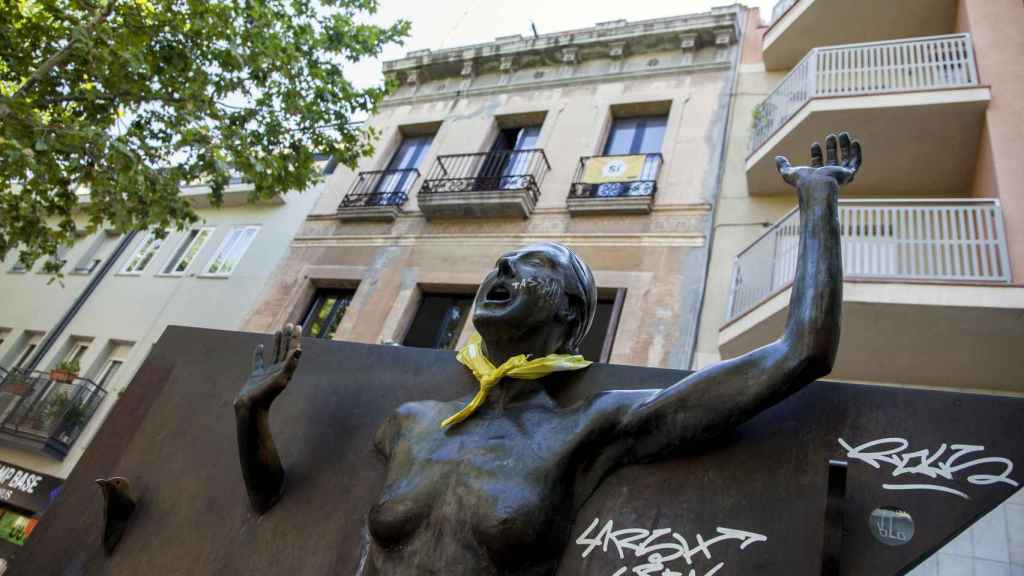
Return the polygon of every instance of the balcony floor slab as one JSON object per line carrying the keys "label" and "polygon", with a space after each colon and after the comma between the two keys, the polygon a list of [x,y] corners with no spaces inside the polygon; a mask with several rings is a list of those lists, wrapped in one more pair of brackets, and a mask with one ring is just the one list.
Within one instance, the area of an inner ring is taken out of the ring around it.
{"label": "balcony floor slab", "polygon": [[[1024,356],[1020,352],[1020,345],[1024,340],[1024,286],[889,282],[851,280],[845,282],[840,350],[830,378],[867,382],[1020,393],[1024,393],[1020,374],[1024,372]],[[719,351],[723,358],[732,358],[775,340],[783,333],[791,290],[787,288],[775,294],[745,314],[725,325],[719,332]]]}
{"label": "balcony floor slab", "polygon": [[955,29],[957,0],[860,0],[853,2],[846,0],[797,0],[765,33],[763,56],[766,68],[770,70],[782,70],[791,68],[813,47],[868,42],[951,33]]}
{"label": "balcony floor slab", "polygon": [[394,205],[387,205],[385,206],[362,206],[340,207],[337,212],[337,219],[341,221],[372,221],[393,222],[401,212],[401,207]]}
{"label": "balcony floor slab", "polygon": [[528,218],[533,211],[536,203],[533,191],[522,189],[520,190],[482,190],[451,192],[439,192],[421,193],[418,197],[419,208],[427,219],[448,218]]}
{"label": "balcony floor slab", "polygon": [[651,212],[653,205],[654,197],[650,195],[640,196],[598,197],[567,197],[567,208],[570,214],[575,215],[600,214],[647,214]]}
{"label": "balcony floor slab", "polygon": [[791,190],[778,175],[774,159],[778,155],[788,156],[795,165],[809,162],[809,145],[816,141],[820,143],[829,132],[848,131],[862,143],[865,152],[864,165],[850,191],[860,196],[886,196],[915,197],[928,196],[961,197],[969,193],[984,119],[984,112],[991,97],[987,86],[891,94],[820,98],[810,101],[748,158],[745,165],[749,195],[792,194]]}

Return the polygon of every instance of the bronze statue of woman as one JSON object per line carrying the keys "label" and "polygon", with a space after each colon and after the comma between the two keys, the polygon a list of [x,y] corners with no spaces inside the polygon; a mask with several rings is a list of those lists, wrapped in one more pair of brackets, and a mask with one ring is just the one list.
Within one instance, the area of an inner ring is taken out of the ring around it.
{"label": "bronze statue of woman", "polygon": [[[394,576],[433,574],[470,575],[551,575],[555,572],[578,510],[608,474],[623,466],[670,458],[733,428],[830,372],[839,344],[842,278],[838,205],[839,188],[852,180],[861,163],[860,145],[844,133],[827,137],[824,156],[817,142],[811,148],[811,166],[792,167],[784,157],[776,158],[781,176],[798,191],[801,228],[798,263],[784,332],[778,340],[744,355],[700,370],[666,389],[642,391],[607,391],[568,407],[559,407],[544,389],[543,379],[525,380],[510,375],[499,380],[472,416],[443,428],[441,423],[464,408],[467,401],[421,401],[404,404],[380,426],[375,444],[387,462],[386,486],[368,514],[370,543],[367,573]],[[597,299],[593,276],[581,259],[565,246],[541,242],[506,253],[481,284],[475,300],[474,324],[482,339],[481,351],[495,367],[520,354],[538,358],[557,353],[574,354],[592,320]],[[271,403],[286,387],[301,358],[300,329],[291,325],[276,335],[272,362],[264,366],[262,349],[256,350],[253,372],[235,402],[240,460],[251,504],[259,514],[269,509],[280,496],[285,476],[267,423]]]}

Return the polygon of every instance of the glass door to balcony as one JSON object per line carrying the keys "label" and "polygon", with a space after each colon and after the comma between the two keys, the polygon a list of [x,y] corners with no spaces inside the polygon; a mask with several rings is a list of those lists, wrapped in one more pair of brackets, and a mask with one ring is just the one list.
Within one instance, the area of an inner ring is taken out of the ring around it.
{"label": "glass door to balcony", "polygon": [[512,151],[508,156],[501,174],[500,189],[519,189],[527,187],[523,180],[530,176],[529,163],[531,155],[520,151],[536,148],[541,127],[539,125],[525,127],[511,130],[515,135]]}
{"label": "glass door to balcony", "polygon": [[416,177],[414,170],[418,168],[432,142],[433,135],[424,135],[404,138],[398,149],[392,157],[387,167],[387,171],[379,181],[375,190],[378,205],[390,205],[400,202],[400,197],[406,193]]}
{"label": "glass door to balcony", "polygon": [[520,189],[527,188],[531,172],[529,164],[532,157],[527,151],[536,148],[541,127],[540,125],[501,129],[489,153],[485,156],[477,175],[477,189]]}
{"label": "glass door to balcony", "polygon": [[599,184],[595,196],[625,196],[648,195],[652,184],[656,179],[659,163],[659,155],[667,124],[667,115],[620,118],[614,119],[605,144],[604,156],[647,155],[639,177],[635,182],[617,182]]}

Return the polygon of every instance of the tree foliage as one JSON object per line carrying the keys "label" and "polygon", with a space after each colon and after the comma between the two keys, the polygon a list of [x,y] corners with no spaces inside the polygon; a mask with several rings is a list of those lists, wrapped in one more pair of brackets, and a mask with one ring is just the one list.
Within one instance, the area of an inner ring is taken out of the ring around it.
{"label": "tree foliage", "polygon": [[0,259],[14,246],[25,265],[74,241],[75,237],[107,225],[120,231],[188,226],[198,218],[179,192],[180,185],[201,180],[210,184],[215,205],[233,175],[254,183],[253,200],[307,187],[315,180],[314,153],[326,153],[350,167],[372,151],[372,134],[351,121],[373,111],[385,94],[385,85],[357,89],[343,74],[347,64],[379,54],[385,44],[399,42],[409,31],[405,21],[382,27],[365,23],[364,15],[376,12],[378,0],[0,0]]}

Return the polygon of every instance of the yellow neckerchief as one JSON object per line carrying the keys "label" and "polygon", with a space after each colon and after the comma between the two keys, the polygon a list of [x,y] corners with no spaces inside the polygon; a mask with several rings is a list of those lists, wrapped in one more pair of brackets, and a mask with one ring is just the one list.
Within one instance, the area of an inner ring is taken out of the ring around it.
{"label": "yellow neckerchief", "polygon": [[482,340],[479,334],[472,334],[466,346],[458,351],[457,360],[471,370],[478,381],[480,389],[470,403],[457,413],[444,420],[441,425],[443,429],[467,419],[482,404],[490,390],[505,376],[528,380],[534,380],[554,372],[583,369],[593,363],[579,355],[559,354],[551,354],[541,358],[530,360],[527,355],[521,354],[510,358],[497,368],[486,358],[481,348]]}

